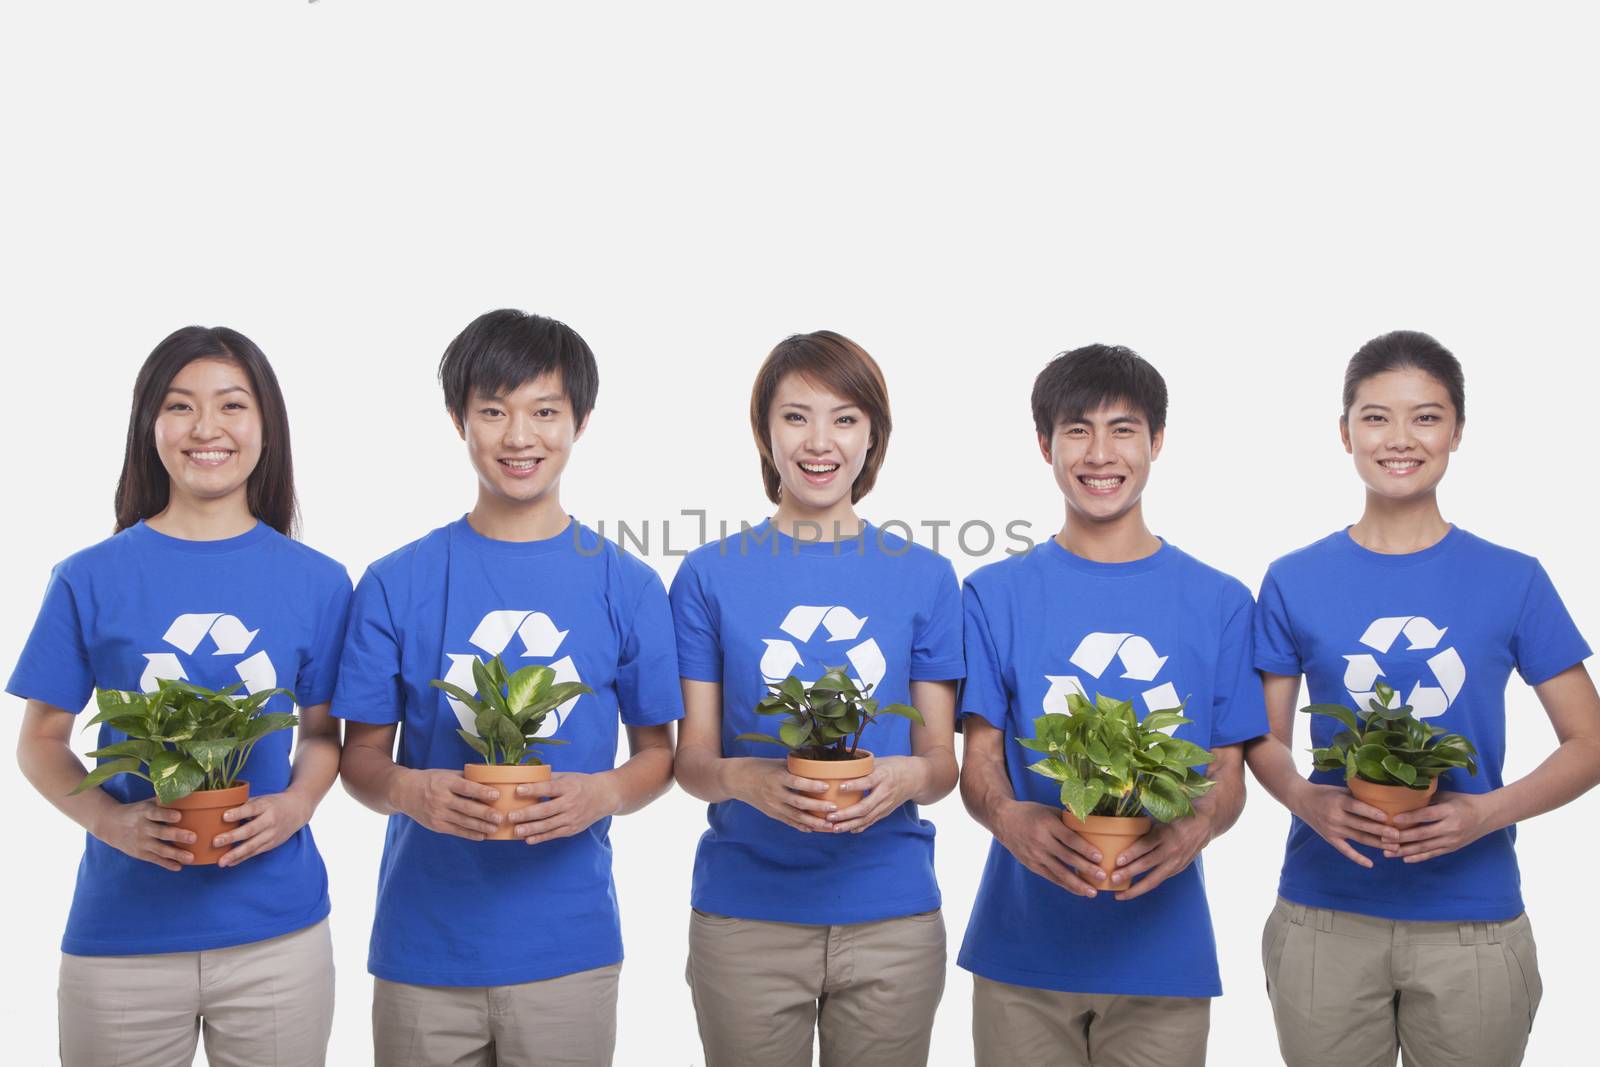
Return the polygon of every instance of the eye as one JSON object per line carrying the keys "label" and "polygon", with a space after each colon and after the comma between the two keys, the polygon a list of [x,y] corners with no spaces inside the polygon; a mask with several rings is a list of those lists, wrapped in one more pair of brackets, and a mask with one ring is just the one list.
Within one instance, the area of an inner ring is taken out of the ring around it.
{"label": "eye", "polygon": [[1418,420],[1422,422],[1426,422],[1430,423],[1439,421],[1439,416],[1429,413],[1418,416]]}
{"label": "eye", "polygon": [[545,418],[553,417],[558,414],[558,409],[550,408],[541,408],[535,413],[536,417]]}
{"label": "eye", "polygon": [[190,410],[190,406],[185,402],[179,401],[175,401],[166,406],[165,410],[171,412],[180,412]]}
{"label": "eye", "polygon": [[796,412],[788,412],[783,415],[784,421],[798,424],[804,421],[803,416]]}
{"label": "eye", "polygon": [[223,406],[225,410],[230,409],[247,410],[247,405],[239,401],[230,401]]}
{"label": "eye", "polygon": [[1067,436],[1077,437],[1086,436],[1087,432],[1086,428],[1079,426],[1075,426],[1064,429],[1063,434]]}
{"label": "eye", "polygon": [[493,418],[498,417],[504,414],[502,410],[495,407],[487,406],[479,409],[479,414],[485,417]]}
{"label": "eye", "polygon": [[843,415],[838,418],[837,422],[846,425],[852,425],[859,421],[858,417],[853,415]]}
{"label": "eye", "polygon": [[1383,416],[1376,414],[1369,414],[1363,417],[1363,421],[1368,422],[1380,422],[1385,421]]}

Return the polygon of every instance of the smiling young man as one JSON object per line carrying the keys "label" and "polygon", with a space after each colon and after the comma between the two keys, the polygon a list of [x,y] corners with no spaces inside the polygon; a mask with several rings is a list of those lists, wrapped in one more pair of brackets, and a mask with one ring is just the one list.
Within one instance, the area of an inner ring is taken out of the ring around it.
{"label": "smiling young man", "polygon": [[[609,1064],[614,1046],[617,985],[623,952],[610,862],[609,817],[637,810],[665,791],[671,781],[674,721],[682,717],[673,626],[663,584],[651,568],[575,522],[562,509],[558,492],[565,464],[584,431],[599,383],[593,354],[578,333],[560,322],[510,309],[479,316],[450,344],[439,367],[446,405],[479,480],[473,511],[371,565],[357,588],[332,712],[349,723],[342,775],[352,795],[389,818],[369,958],[375,984],[372,1027],[379,1067],[442,1064]],[[457,731],[477,732],[473,716],[429,682],[445,677],[473,690],[472,663],[499,655],[510,671],[531,664],[550,666],[557,681],[580,681],[590,688],[551,715],[550,783],[515,787],[528,804],[509,815],[517,841],[485,841],[500,823],[496,788],[466,780],[462,765],[480,759]],[[627,731],[631,757],[615,767],[619,715]]]}
{"label": "smiling young man", "polygon": [[[1251,596],[1243,585],[1152,535],[1142,516],[1141,495],[1164,442],[1166,384],[1151,365],[1127,348],[1093,344],[1058,356],[1038,375],[1031,398],[1039,446],[1063,496],[1066,518],[1058,535],[1026,554],[978,569],[963,586],[967,678],[960,701],[965,743],[960,789],[969,810],[995,836],[958,962],[974,974],[974,1040],[978,1065],[1049,1063],[1121,1067],[1157,1063],[1180,1067],[1204,1064],[1210,998],[1221,993],[1216,954],[1198,856],[1203,846],[1234,823],[1243,805],[1241,744],[1267,731],[1261,685],[1250,658]],[[1154,829],[1120,855],[1110,880],[1095,868],[1100,852],[1062,823],[1058,785],[1026,768],[1037,755],[1019,745],[1041,713],[1065,711],[1068,692],[1131,700],[1140,715],[1181,705],[1188,720],[1176,735],[1212,750],[1215,787],[1195,803],[1196,815]]]}

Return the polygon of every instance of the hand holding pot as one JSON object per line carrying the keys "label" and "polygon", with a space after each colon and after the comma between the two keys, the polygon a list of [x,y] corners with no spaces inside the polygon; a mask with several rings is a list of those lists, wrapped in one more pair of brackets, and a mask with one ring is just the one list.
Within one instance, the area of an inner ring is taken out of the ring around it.
{"label": "hand holding pot", "polygon": [[502,816],[487,804],[498,798],[498,790],[491,786],[468,781],[458,770],[409,770],[399,782],[393,806],[430,830],[480,842],[494,832]]}
{"label": "hand holding pot", "polygon": [[[1132,900],[1149,892],[1171,877],[1187,868],[1211,838],[1211,820],[1205,813],[1196,810],[1195,814],[1164,824],[1158,823],[1117,857],[1117,868],[1111,876],[1112,887],[1121,889],[1115,896],[1118,901]],[[1136,883],[1132,879],[1142,874],[1142,878]]]}
{"label": "hand holding pot", "polygon": [[[1101,851],[1063,823],[1059,808],[1019,800],[1003,808],[996,834],[1001,843],[1017,860],[1034,873],[1075,894],[1091,898],[1096,896],[1096,887],[1104,888],[1104,873],[1096,866],[1101,860]],[[1094,880],[1094,884],[1084,879],[1083,874]]]}
{"label": "hand holding pot", "polygon": [[513,826],[513,835],[531,844],[576,835],[601,819],[616,814],[622,802],[612,777],[603,773],[553,772],[549,781],[516,786],[516,797],[531,801],[546,797],[542,803],[531,803],[512,812],[509,817]]}
{"label": "hand holding pot", "polygon": [[1355,798],[1345,787],[1307,783],[1303,795],[1305,799],[1296,807],[1296,814],[1325,840],[1349,860],[1363,867],[1372,868],[1373,862],[1352,847],[1351,841],[1378,848],[1384,847],[1384,833],[1394,833],[1386,822],[1387,816],[1384,811]]}
{"label": "hand holding pot", "polygon": [[225,823],[244,823],[237,828],[218,835],[213,840],[214,847],[234,846],[217,861],[219,867],[224,868],[233,866],[252,856],[275,848],[294,834],[308,822],[313,812],[313,806],[295,793],[287,791],[252,798],[243,804],[225,811],[221,817]]}
{"label": "hand holding pot", "polygon": [[827,791],[827,783],[812,779],[802,778],[789,773],[785,761],[746,756],[733,762],[736,769],[731,777],[729,792],[736,798],[756,808],[768,816],[803,832],[834,833],[834,827],[824,819],[828,813],[837,810],[837,806],[816,796]]}
{"label": "hand holding pot", "polygon": [[1385,828],[1383,845],[1386,858],[1402,858],[1407,863],[1422,862],[1463,848],[1495,828],[1491,821],[1487,794],[1438,792],[1431,804],[1413,811],[1394,815],[1394,827]]}
{"label": "hand holding pot", "polygon": [[[925,789],[929,775],[928,761],[916,756],[878,757],[872,772],[864,777],[844,780],[839,787],[845,807],[826,816],[836,832],[859,832],[898,809]],[[870,796],[859,796],[870,791]]]}
{"label": "hand holding pot", "polygon": [[92,829],[93,836],[130,857],[155,864],[171,871],[179,871],[182,865],[194,862],[194,855],[178,846],[194,844],[195,834],[174,825],[181,816],[178,811],[161,807],[151,798],[135,802],[120,804],[110,810]]}

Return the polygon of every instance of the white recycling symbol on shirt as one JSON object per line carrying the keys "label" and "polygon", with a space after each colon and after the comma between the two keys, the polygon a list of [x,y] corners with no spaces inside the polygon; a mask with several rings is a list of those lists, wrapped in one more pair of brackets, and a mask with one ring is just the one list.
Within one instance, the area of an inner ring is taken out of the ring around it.
{"label": "white recycling symbol on shirt", "polygon": [[[1148,639],[1137,634],[1094,632],[1085,635],[1069,658],[1072,664],[1094,678],[1100,678],[1115,659],[1122,669],[1121,678],[1139,682],[1154,682],[1169,658],[1159,655]],[[1076,693],[1086,699],[1092,699],[1077,675],[1045,675],[1049,687],[1041,702],[1041,709],[1047,713],[1068,713],[1068,694]],[[1181,702],[1171,681],[1140,691],[1147,712],[1180,708]]]}
{"label": "white recycling symbol on shirt", "polygon": [[[1402,635],[1407,641],[1404,651],[1430,651],[1438,648],[1448,628],[1435,626],[1428,618],[1419,616],[1397,616],[1375,619],[1360,637],[1360,643],[1376,652],[1344,655],[1347,664],[1343,680],[1346,689],[1358,709],[1365,711],[1375,696],[1375,685],[1378,677],[1388,677],[1377,656],[1387,655]],[[1427,658],[1426,663],[1436,685],[1424,685],[1420,679],[1414,685],[1410,694],[1403,697],[1404,703],[1412,707],[1417,718],[1437,717],[1447,710],[1463,689],[1466,676],[1464,661],[1453,647],[1446,647]],[[1402,693],[1397,690],[1391,704],[1402,699]]]}
{"label": "white recycling symbol on shirt", "polygon": [[[553,658],[570,631],[560,630],[546,613],[526,610],[495,610],[485,615],[468,639],[469,643],[486,653],[486,660],[501,655],[508,671],[513,673],[523,665],[516,662],[518,658]],[[469,693],[477,692],[471,664],[480,657],[470,653],[446,653],[448,663],[444,679]],[[537,736],[549,736],[556,731],[582,695],[580,693],[557,707],[543,722]],[[548,665],[555,671],[554,683],[583,681],[571,657],[567,655]],[[465,731],[477,735],[476,718],[467,706],[449,695],[443,694]],[[519,655],[505,656],[516,638],[522,647]]]}
{"label": "white recycling symbol on shirt", "polygon": [[[162,637],[166,644],[189,656],[195,655],[204,640],[209,636],[213,645],[212,656],[244,655],[260,630],[251,630],[236,616],[223,613],[186,613],[178,616]],[[154,691],[160,679],[191,681],[177,652],[160,651],[141,654],[146,662],[139,684],[142,691]],[[267,652],[261,650],[235,664],[235,669],[246,691],[252,694],[277,686],[276,670]]]}
{"label": "white recycling symbol on shirt", "polygon": [[[797,605],[789,610],[779,627],[789,638],[764,638],[765,649],[760,662],[762,677],[769,682],[780,682],[807,662],[793,642],[809,643],[819,629],[826,631],[828,643],[856,641],[868,618],[856,616],[847,606]],[[859,686],[876,688],[886,674],[886,661],[875,639],[869,637],[843,650],[843,658],[853,671],[854,680]],[[816,665],[826,667],[844,665],[834,661]]]}

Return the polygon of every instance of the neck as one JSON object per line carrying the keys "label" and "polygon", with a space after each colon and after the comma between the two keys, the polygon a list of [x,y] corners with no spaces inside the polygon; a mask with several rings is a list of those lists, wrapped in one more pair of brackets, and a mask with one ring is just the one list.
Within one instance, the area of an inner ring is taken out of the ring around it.
{"label": "neck", "polygon": [[1131,509],[1114,519],[1104,522],[1091,521],[1067,509],[1064,525],[1055,538],[1057,544],[1070,553],[1093,562],[1106,563],[1124,563],[1146,558],[1158,552],[1162,542],[1149,531],[1142,517],[1142,503],[1136,503]]}
{"label": "neck", "polygon": [[559,534],[568,526],[569,518],[560,504],[558,493],[553,489],[531,502],[512,502],[490,494],[480,488],[478,500],[468,516],[469,525],[477,532],[490,539],[511,542],[546,540]]}
{"label": "neck", "polygon": [[1372,551],[1388,554],[1405,554],[1423,550],[1439,542],[1450,532],[1450,525],[1442,518],[1435,491],[1410,500],[1397,501],[1369,492],[1362,518],[1349,529],[1349,535],[1359,545]]}
{"label": "neck", "polygon": [[856,537],[860,532],[863,523],[856,514],[849,498],[845,497],[832,507],[825,509],[812,509],[797,505],[783,498],[771,520],[771,525],[780,532],[797,540],[829,542]]}
{"label": "neck", "polygon": [[146,520],[146,525],[160,533],[185,540],[204,541],[222,540],[246,533],[256,525],[258,519],[249,511],[245,487],[241,486],[238,490],[223,497],[212,499],[199,499],[179,494],[170,495],[168,505],[158,514]]}

